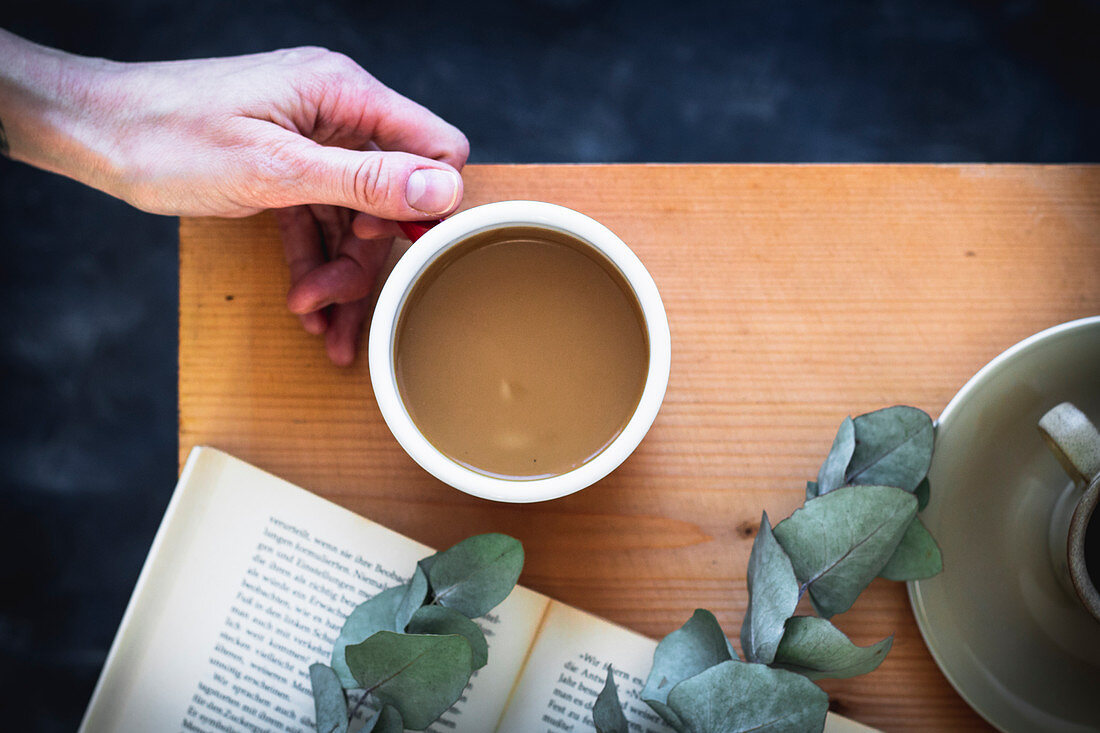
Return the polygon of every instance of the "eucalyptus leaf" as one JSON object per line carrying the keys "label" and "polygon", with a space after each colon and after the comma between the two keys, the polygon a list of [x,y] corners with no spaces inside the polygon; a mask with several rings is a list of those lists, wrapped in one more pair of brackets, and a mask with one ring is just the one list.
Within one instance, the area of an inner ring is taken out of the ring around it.
{"label": "eucalyptus leaf", "polygon": [[653,711],[657,713],[668,726],[678,733],[685,733],[686,729],[684,724],[677,715],[666,703],[655,700],[643,700]]}
{"label": "eucalyptus leaf", "polygon": [[337,674],[332,668],[320,663],[315,663],[310,666],[309,671],[315,705],[316,733],[347,733],[349,722],[346,695]]}
{"label": "eucalyptus leaf", "polygon": [[807,481],[806,490],[806,500],[816,497],[818,495],[819,489],[818,483],[815,481]]}
{"label": "eucalyptus leaf", "polygon": [[686,733],[685,723],[680,720],[678,716],[666,703],[655,700],[643,700],[653,711],[657,713],[668,726],[678,733]]}
{"label": "eucalyptus leaf", "polygon": [[424,730],[458,700],[472,674],[470,645],[464,637],[457,635],[419,635],[379,631],[362,643],[348,646],[346,652],[348,665],[359,684],[384,704],[393,705],[401,715],[404,725],[411,730]]}
{"label": "eucalyptus leaf", "polygon": [[405,591],[399,603],[395,613],[395,630],[400,631],[404,630],[415,612],[424,604],[428,591],[428,583],[427,576],[422,567],[418,564],[409,582],[404,585]]}
{"label": "eucalyptus leaf", "polygon": [[882,577],[897,581],[905,581],[929,578],[939,573],[943,569],[942,556],[937,543],[919,519],[915,517],[907,527],[900,543],[887,563],[878,574]]}
{"label": "eucalyptus leaf", "polygon": [[851,417],[845,417],[840,426],[829,453],[826,459],[819,470],[817,478],[817,490],[816,495],[823,495],[835,489],[845,485],[846,471],[852,459],[856,446],[856,437],[854,423]]}
{"label": "eucalyptus leaf", "polygon": [[431,568],[440,554],[437,552],[418,561],[418,568],[422,570],[427,578],[429,578],[429,596],[433,593],[430,582],[430,574]]}
{"label": "eucalyptus leaf", "polygon": [[395,622],[396,614],[400,603],[406,592],[405,585],[391,587],[383,591],[356,607],[348,616],[334,644],[332,656],[332,666],[344,687],[349,689],[357,687],[357,683],[345,660],[345,650],[348,645],[360,643],[378,631],[400,631]]}
{"label": "eucalyptus leaf", "polygon": [[641,695],[642,699],[659,711],[652,703],[665,704],[670,690],[678,683],[715,665],[735,658],[728,641],[712,612],[702,609],[696,609],[693,615],[685,624],[662,639],[655,650],[652,667]]}
{"label": "eucalyptus leaf", "polygon": [[742,652],[749,662],[771,663],[784,632],[784,623],[794,612],[800,597],[800,588],[790,559],[775,538],[766,511],[762,517],[760,529],[754,540],[747,568],[747,583],[749,595],[749,602],[741,628],[740,637]]}
{"label": "eucalyptus leaf", "polygon": [[598,695],[592,710],[592,715],[597,733],[628,733],[628,724],[624,715],[619,701],[612,668],[609,663],[604,687]]}
{"label": "eucalyptus leaf", "polygon": [[683,722],[685,733],[804,733],[823,730],[828,706],[828,695],[804,676],[764,665],[727,660],[677,684],[668,695],[668,705]]}
{"label": "eucalyptus leaf", "polygon": [[404,722],[398,710],[394,707],[390,705],[384,705],[370,723],[362,729],[361,733],[403,733],[404,729]]}
{"label": "eucalyptus leaf", "polygon": [[930,483],[927,475],[918,485],[914,491],[914,493],[918,500],[918,512],[923,511],[927,506],[930,500]]}
{"label": "eucalyptus leaf", "polygon": [[852,643],[847,636],[827,620],[809,616],[795,616],[787,620],[786,630],[776,654],[775,666],[801,674],[812,680],[828,678],[843,679],[867,673],[875,669],[885,658],[892,645],[893,635],[869,647],[859,647]]}
{"label": "eucalyptus leaf", "polygon": [[461,613],[453,609],[441,606],[425,606],[418,609],[413,615],[407,627],[407,632],[411,634],[456,634],[465,637],[471,646],[471,664],[474,669],[479,669],[486,664],[488,657],[487,639],[478,625]]}
{"label": "eucalyptus leaf", "polygon": [[849,609],[862,590],[878,575],[896,549],[916,511],[917,499],[907,491],[889,486],[846,486],[810,500],[775,527],[774,535],[791,560],[797,578],[809,591],[814,607],[821,616],[828,617]]}
{"label": "eucalyptus leaf", "polygon": [[854,421],[856,447],[846,471],[845,482],[849,484],[896,486],[912,493],[928,472],[933,451],[934,433],[932,419],[920,409],[906,406],[894,406],[859,416]]}
{"label": "eucalyptus leaf", "polygon": [[472,619],[486,614],[507,597],[517,582],[524,562],[524,552],[520,541],[506,535],[492,533],[473,536],[440,553],[431,565],[428,575],[436,604],[454,608]]}

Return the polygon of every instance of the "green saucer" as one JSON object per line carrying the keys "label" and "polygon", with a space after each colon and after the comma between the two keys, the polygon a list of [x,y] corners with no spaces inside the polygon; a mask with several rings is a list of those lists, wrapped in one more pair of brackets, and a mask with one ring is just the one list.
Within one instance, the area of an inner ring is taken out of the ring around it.
{"label": "green saucer", "polygon": [[933,498],[921,517],[942,548],[945,569],[939,576],[909,584],[910,597],[920,630],[937,664],[961,696],[993,725],[1008,733],[1100,731],[1100,625],[1056,579],[1052,569],[1047,536],[1052,508],[1069,481],[1035,428],[1040,417],[1055,404],[1071,400],[1088,415],[1100,417],[1100,316],[1063,324],[1039,333],[1004,352],[975,375],[945,408],[937,424],[936,451],[929,474]]}

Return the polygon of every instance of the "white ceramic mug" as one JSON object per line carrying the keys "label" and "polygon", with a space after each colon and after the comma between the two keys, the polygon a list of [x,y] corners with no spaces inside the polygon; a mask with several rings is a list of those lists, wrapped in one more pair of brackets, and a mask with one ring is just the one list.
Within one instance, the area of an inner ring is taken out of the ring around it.
{"label": "white ceramic mug", "polygon": [[[664,396],[670,371],[671,347],[669,327],[663,304],[653,279],[636,256],[619,237],[591,217],[561,206],[535,201],[508,201],[478,206],[452,216],[425,232],[399,260],[381,290],[369,331],[368,354],[373,391],[384,419],[401,446],[419,465],[441,481],[469,494],[491,500],[522,503],[541,501],[564,496],[591,485],[619,466],[638,446],[655,419]],[[455,462],[431,444],[418,429],[402,401],[395,373],[396,332],[408,297],[421,276],[445,252],[477,233],[516,227],[533,227],[562,232],[588,245],[617,268],[639,304],[649,349],[648,370],[639,402],[621,432],[606,448],[583,464],[567,472],[548,477],[528,479],[499,478],[480,473]]]}

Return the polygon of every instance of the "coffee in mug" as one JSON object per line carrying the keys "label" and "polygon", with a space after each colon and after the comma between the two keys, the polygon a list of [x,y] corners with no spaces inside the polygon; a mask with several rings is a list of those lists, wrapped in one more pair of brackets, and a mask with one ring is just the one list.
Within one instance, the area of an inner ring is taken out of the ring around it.
{"label": "coffee in mug", "polygon": [[461,241],[428,267],[409,294],[396,329],[395,370],[401,398],[414,423],[429,442],[453,460],[473,470],[498,477],[526,479],[563,474],[589,461],[618,436],[635,410],[645,384],[648,362],[648,344],[639,304],[618,270],[603,256],[573,236],[553,229],[524,226],[488,230]]}

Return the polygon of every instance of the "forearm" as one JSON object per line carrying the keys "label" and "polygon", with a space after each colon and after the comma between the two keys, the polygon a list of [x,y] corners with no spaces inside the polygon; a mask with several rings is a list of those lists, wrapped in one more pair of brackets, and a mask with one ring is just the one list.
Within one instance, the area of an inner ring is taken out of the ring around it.
{"label": "forearm", "polygon": [[0,124],[6,144],[5,155],[49,171],[65,175],[98,188],[104,188],[107,181],[117,173],[110,144],[97,130],[97,122],[102,113],[101,93],[121,65],[108,61],[69,54],[32,43],[0,28]]}

